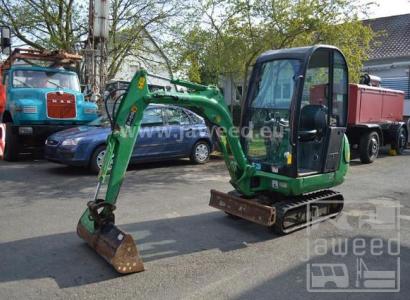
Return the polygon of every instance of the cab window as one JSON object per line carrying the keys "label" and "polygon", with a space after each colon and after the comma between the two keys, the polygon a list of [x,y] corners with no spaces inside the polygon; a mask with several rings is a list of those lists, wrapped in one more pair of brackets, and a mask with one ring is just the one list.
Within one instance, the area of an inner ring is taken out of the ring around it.
{"label": "cab window", "polygon": [[277,60],[269,61],[262,64],[258,72],[255,82],[253,83],[255,92],[250,104],[250,108],[248,113],[249,123],[253,130],[253,135],[246,138],[246,146],[248,159],[260,169],[271,172],[288,165],[288,158],[292,152],[292,148],[290,142],[290,128],[289,123],[290,119],[292,98],[296,84],[296,79],[301,66],[300,60],[290,59],[279,59]]}
{"label": "cab window", "polygon": [[334,52],[333,90],[332,104],[331,125],[334,126],[341,127],[346,126],[346,122],[347,116],[346,117],[347,110],[348,82],[348,76],[346,63],[344,57],[338,52]]}
{"label": "cab window", "polygon": [[13,81],[12,83],[14,88],[51,88],[70,89],[76,91],[81,91],[78,78],[75,73],[49,71],[27,70],[15,70],[13,73]]}

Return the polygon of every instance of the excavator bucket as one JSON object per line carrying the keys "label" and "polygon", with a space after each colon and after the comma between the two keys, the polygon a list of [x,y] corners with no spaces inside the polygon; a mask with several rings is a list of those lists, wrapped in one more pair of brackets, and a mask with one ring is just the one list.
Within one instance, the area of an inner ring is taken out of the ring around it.
{"label": "excavator bucket", "polygon": [[93,209],[94,201],[90,201],[87,209],[81,218],[77,226],[77,234],[88,243],[89,246],[93,249],[109,263],[114,267],[116,271],[123,274],[134,273],[144,271],[144,266],[135,243],[132,236],[115,226],[112,218],[108,223],[101,224],[95,229],[94,222],[96,215],[92,213]]}
{"label": "excavator bucket", "polygon": [[126,233],[113,224],[107,225],[91,234],[87,231],[80,222],[77,227],[77,232],[80,237],[86,241],[91,248],[92,248],[110,264],[114,267],[116,271],[123,274],[134,273],[144,271],[144,266],[142,260],[140,259],[138,251],[134,241],[131,235]]}

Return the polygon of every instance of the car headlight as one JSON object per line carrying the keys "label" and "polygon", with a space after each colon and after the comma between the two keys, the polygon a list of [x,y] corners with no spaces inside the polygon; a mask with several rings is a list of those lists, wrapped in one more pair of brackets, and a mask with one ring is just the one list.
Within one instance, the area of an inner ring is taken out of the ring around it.
{"label": "car headlight", "polygon": [[64,146],[76,146],[82,138],[75,138],[73,139],[67,139],[63,141],[61,145]]}

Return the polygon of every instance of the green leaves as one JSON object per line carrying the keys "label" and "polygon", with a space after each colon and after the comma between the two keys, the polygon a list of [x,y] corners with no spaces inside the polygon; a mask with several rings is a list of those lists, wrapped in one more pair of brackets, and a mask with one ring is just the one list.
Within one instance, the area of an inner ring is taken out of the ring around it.
{"label": "green leaves", "polygon": [[[180,39],[169,45],[175,62],[174,67],[177,71],[187,75],[191,79],[200,77],[201,82],[207,84],[216,83],[223,77],[230,77],[238,84],[243,80],[244,96],[246,91],[246,81],[253,63],[262,52],[272,49],[311,45],[319,43],[331,44],[340,47],[346,55],[350,68],[351,81],[357,80],[370,43],[373,37],[372,31],[357,20],[357,16],[367,5],[360,6],[353,0],[242,0],[229,0],[223,1],[209,0],[197,9],[199,21],[196,26],[185,31]],[[194,65],[191,57],[195,57]]]}
{"label": "green leaves", "polygon": [[41,49],[60,49],[68,51],[74,51],[84,37],[87,32],[87,27],[84,25],[87,18],[87,12],[83,10],[79,4],[73,0],[23,0],[19,1],[15,0],[0,0],[0,23],[3,25],[9,25],[16,37],[26,44],[34,48]]}
{"label": "green leaves", "polygon": [[[208,84],[216,84],[223,78],[231,78],[235,83],[243,86],[243,95],[246,94],[246,81],[255,59],[266,50],[324,43],[336,45],[346,54],[350,69],[351,81],[357,80],[373,35],[372,31],[357,20],[357,15],[368,9],[370,4],[357,5],[355,0],[206,0],[200,1],[168,0],[110,0],[110,27],[108,51],[109,59],[108,80],[114,77],[127,58],[133,57],[149,66],[158,57],[169,70],[184,75],[193,81]],[[61,49],[69,51],[79,50],[84,47],[88,30],[88,1],[62,0],[0,0],[0,24],[10,25],[15,35],[26,44],[37,49]]]}

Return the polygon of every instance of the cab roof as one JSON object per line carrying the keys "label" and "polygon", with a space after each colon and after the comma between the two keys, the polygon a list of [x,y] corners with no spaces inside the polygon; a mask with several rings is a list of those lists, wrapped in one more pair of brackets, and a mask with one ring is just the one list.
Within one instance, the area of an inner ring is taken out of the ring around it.
{"label": "cab roof", "polygon": [[331,49],[341,51],[337,47],[329,45],[322,45],[321,44],[317,45],[304,47],[288,48],[286,49],[270,50],[261,54],[256,61],[256,64],[261,63],[272,60],[279,59],[297,59],[307,61],[314,52],[319,49]]}

